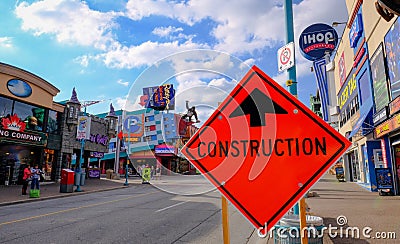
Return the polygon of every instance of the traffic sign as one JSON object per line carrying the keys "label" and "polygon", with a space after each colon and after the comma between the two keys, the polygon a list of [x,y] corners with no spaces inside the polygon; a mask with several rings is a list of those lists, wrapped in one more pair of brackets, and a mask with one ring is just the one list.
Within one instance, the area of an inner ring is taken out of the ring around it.
{"label": "traffic sign", "polygon": [[182,152],[193,165],[205,175],[208,180],[217,187],[222,194],[258,229],[269,230],[310,189],[347,149],[351,143],[258,68],[254,65],[250,70],[204,124],[192,137],[182,149]]}
{"label": "traffic sign", "polygon": [[292,42],[289,43],[279,49],[278,50],[277,55],[278,53],[278,70],[281,72],[290,68],[294,66],[295,62],[294,55],[294,43]]}

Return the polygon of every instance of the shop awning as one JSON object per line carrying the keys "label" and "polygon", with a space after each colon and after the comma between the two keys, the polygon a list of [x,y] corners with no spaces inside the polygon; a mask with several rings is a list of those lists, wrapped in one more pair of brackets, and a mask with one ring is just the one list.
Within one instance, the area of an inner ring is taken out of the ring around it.
{"label": "shop awning", "polygon": [[[108,153],[104,154],[104,157],[100,159],[101,161],[110,160],[115,158],[115,153]],[[125,152],[120,152],[120,158],[122,158],[127,157],[127,153]]]}
{"label": "shop awning", "polygon": [[[356,123],[355,123],[351,132],[347,137],[348,138],[350,138],[354,136],[361,128],[371,112],[372,112],[372,106],[367,112],[361,113],[359,118]],[[369,128],[371,126],[367,124],[366,124]],[[373,129],[372,127],[371,129]],[[361,112],[361,109],[360,110]]]}

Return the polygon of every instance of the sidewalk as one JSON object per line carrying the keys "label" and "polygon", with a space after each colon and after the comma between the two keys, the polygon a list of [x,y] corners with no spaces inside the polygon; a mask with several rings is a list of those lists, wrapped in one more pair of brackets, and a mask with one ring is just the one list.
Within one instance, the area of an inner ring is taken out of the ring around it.
{"label": "sidewalk", "polygon": [[[324,243],[397,243],[400,241],[383,239],[378,240],[375,235],[378,232],[385,232],[380,234],[388,235],[386,232],[396,232],[396,239],[400,239],[399,219],[400,213],[400,196],[381,196],[376,192],[371,192],[356,183],[350,182],[338,182],[333,175],[326,174],[310,191],[317,193],[317,197],[311,197],[306,199],[306,203],[309,205],[311,214],[317,216],[323,217],[325,226],[338,227],[336,233],[340,233],[340,227],[342,227],[344,236],[347,230],[351,230],[347,227],[360,230],[360,238],[351,237],[335,238],[329,236],[326,230]],[[372,236],[369,238],[363,234],[363,228]],[[372,231],[367,231],[369,227]]]}
{"label": "sidewalk", "polygon": [[[54,198],[65,197],[78,194],[84,194],[121,188],[128,186],[124,186],[125,178],[121,178],[120,180],[113,180],[102,178],[98,179],[85,179],[85,185],[81,187],[81,192],[64,193],[60,193],[60,183],[50,182],[40,182],[40,198],[29,198],[29,193],[27,195],[22,195],[22,185],[11,185],[7,186],[1,185],[0,188],[0,206],[21,203],[25,202],[42,200]],[[133,184],[137,184],[141,183],[140,178],[137,177],[133,178],[129,178],[128,181],[129,185]],[[30,185],[28,187],[28,193],[29,191]],[[74,185],[74,191],[76,188]]]}

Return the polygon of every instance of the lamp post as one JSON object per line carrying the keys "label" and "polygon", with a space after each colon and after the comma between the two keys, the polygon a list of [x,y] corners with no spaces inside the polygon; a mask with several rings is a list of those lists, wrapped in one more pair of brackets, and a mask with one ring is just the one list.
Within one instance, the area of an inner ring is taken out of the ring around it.
{"label": "lamp post", "polygon": [[[85,139],[83,138],[82,137],[81,142],[80,159],[77,167],[75,173],[76,174],[78,179],[82,178],[81,177],[81,164],[83,161],[83,156],[85,143]],[[79,182],[77,179],[77,187],[75,191],[76,192],[80,192],[82,191],[80,187],[81,183],[79,179]]]}
{"label": "lamp post", "polygon": [[126,162],[125,173],[125,181],[124,186],[128,186],[129,185],[128,180],[129,173],[128,170],[128,162]]}
{"label": "lamp post", "polygon": [[[85,137],[82,137],[81,140],[80,160],[79,161],[78,166],[76,169],[75,174],[76,174],[78,179],[76,183],[77,183],[77,187],[75,191],[76,192],[80,192],[82,191],[80,187],[82,184],[81,180],[82,178],[81,173],[82,175],[82,171],[81,164],[82,164],[84,159],[83,158],[85,143]],[[86,105],[84,111],[83,116],[86,116]],[[87,121],[86,122],[87,124]],[[79,124],[78,125],[79,127]],[[86,137],[86,134],[85,135]]]}

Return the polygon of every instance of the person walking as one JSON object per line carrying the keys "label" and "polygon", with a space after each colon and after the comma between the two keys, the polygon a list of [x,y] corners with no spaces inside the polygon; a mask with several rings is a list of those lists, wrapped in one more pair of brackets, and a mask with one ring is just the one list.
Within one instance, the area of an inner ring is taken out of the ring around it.
{"label": "person walking", "polygon": [[23,178],[22,195],[27,195],[26,191],[27,191],[28,184],[31,179],[31,171],[29,163],[25,169],[24,168],[23,174]]}
{"label": "person walking", "polygon": [[31,186],[31,190],[34,190],[36,186],[37,191],[38,190],[40,189],[39,181],[41,173],[41,170],[39,169],[37,164],[35,164],[34,168],[31,169],[32,179]]}

